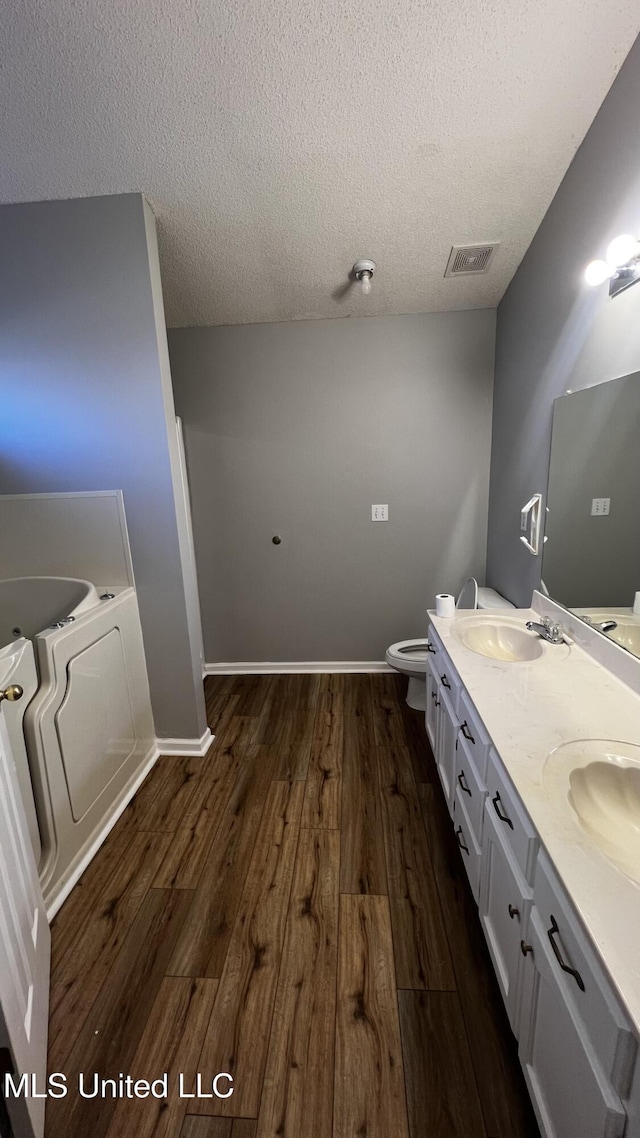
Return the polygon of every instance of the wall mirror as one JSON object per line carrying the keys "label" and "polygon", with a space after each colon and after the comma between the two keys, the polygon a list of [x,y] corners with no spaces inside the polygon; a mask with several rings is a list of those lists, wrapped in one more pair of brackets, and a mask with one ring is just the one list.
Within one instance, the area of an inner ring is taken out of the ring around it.
{"label": "wall mirror", "polygon": [[640,372],[556,398],[554,406],[542,578],[551,598],[600,628],[601,632],[640,657],[640,615],[633,615],[634,595],[640,591]]}

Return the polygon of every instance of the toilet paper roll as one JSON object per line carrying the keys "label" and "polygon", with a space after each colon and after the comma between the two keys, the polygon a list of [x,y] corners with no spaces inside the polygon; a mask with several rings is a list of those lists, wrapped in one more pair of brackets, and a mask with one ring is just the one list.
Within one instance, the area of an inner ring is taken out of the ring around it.
{"label": "toilet paper roll", "polygon": [[438,617],[451,618],[455,616],[455,598],[452,594],[436,594],[436,614]]}

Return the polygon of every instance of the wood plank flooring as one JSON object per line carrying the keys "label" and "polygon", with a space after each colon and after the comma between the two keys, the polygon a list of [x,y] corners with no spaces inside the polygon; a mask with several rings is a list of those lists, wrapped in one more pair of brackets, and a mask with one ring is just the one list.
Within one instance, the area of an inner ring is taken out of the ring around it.
{"label": "wood plank flooring", "polygon": [[[161,758],[54,921],[49,1068],[67,1074],[69,1095],[47,1103],[46,1138],[536,1138],[538,1132],[425,735],[422,715],[406,707],[402,677],[383,675],[245,676],[209,678],[205,688],[208,718],[216,739],[205,759]],[[80,1071],[90,1087],[94,1077],[169,1080],[167,1098],[82,1098],[76,1093]],[[226,1098],[179,1097],[194,1094],[199,1073],[206,1092],[219,1070],[233,1076],[233,1094]]]}

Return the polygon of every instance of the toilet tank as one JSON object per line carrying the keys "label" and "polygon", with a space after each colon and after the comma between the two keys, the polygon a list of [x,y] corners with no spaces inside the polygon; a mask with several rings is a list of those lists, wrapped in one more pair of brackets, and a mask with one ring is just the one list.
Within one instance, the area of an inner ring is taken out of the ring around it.
{"label": "toilet tank", "polygon": [[477,593],[477,609],[494,609],[498,608],[505,609],[513,609],[515,606],[495,590],[487,587],[479,587]]}

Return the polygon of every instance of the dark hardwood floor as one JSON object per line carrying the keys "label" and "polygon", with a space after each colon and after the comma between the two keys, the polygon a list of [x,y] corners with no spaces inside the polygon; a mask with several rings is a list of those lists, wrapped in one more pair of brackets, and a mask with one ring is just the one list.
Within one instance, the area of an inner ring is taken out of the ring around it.
{"label": "dark hardwood floor", "polygon": [[[218,737],[203,759],[161,758],[54,920],[49,1068],[68,1077],[69,1095],[47,1104],[47,1138],[507,1138],[534,1138],[538,1135],[509,1029],[424,731],[422,716],[404,703],[405,681],[393,674],[210,678],[205,685],[209,722]],[[168,1098],[82,1098],[75,1092],[80,1071],[89,1080],[130,1074],[135,1080],[168,1077]],[[219,1070],[234,1076],[234,1094],[227,1099],[179,1097],[179,1078],[191,1093],[199,1071],[206,1091]]]}

